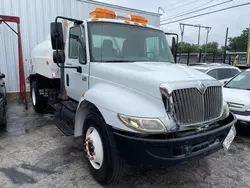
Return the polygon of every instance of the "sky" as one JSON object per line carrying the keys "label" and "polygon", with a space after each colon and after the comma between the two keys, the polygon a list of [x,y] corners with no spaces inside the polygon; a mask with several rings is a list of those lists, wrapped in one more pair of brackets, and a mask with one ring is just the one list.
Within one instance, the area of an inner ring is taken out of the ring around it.
{"label": "sky", "polygon": [[[229,30],[229,37],[239,36],[245,28],[249,27],[250,15],[250,5],[245,6],[220,12],[200,17],[182,21],[167,25],[161,26],[164,31],[171,32],[176,32],[180,35],[180,29],[179,22],[184,23],[197,25],[198,24],[210,27],[212,27],[209,36],[208,42],[217,41],[220,45],[224,45],[225,41],[226,29],[228,26]],[[152,12],[158,12],[158,7],[162,7],[166,13],[161,16],[162,19],[167,18],[183,13],[191,11],[223,2],[228,0],[156,0],[152,1],[148,0],[98,0],[100,1],[113,4],[144,10]],[[250,0],[232,0],[231,2],[215,7],[181,17],[175,19],[179,19],[192,16],[198,14],[200,14],[235,5],[250,2]],[[187,42],[197,44],[198,38],[198,28],[189,27],[185,27],[184,38],[184,42]],[[200,43],[204,44],[206,40],[206,30],[201,28],[201,36]]]}

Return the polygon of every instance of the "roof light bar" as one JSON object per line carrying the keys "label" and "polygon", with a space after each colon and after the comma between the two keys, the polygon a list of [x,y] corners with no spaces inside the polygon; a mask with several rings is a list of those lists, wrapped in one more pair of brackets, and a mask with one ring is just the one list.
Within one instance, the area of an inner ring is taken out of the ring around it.
{"label": "roof light bar", "polygon": [[96,8],[91,12],[89,13],[92,18],[100,18],[115,19],[119,19],[126,20],[143,24],[147,24],[148,22],[148,21],[145,17],[136,15],[123,13],[119,13],[114,11],[102,8]]}

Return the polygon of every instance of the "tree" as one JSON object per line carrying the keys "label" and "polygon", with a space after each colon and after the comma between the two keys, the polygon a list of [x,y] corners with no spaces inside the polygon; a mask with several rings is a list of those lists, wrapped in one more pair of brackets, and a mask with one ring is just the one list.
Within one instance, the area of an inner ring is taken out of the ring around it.
{"label": "tree", "polygon": [[[206,45],[204,44],[201,46],[200,47],[196,44],[192,44],[184,42],[183,42],[181,46],[181,41],[178,45],[178,52],[187,53],[190,48],[190,53],[198,53],[200,48],[202,49],[202,52],[205,52],[205,47]],[[210,53],[211,53],[215,50],[217,52],[219,51],[218,46],[219,46],[218,42],[211,42],[207,44],[207,52]],[[182,50],[181,48],[182,45]]]}
{"label": "tree", "polygon": [[189,50],[190,48],[190,53],[198,52],[199,50],[199,49],[198,45],[194,44],[187,43],[185,42],[180,43],[182,42],[178,43],[178,52],[187,53]]}
{"label": "tree", "polygon": [[[215,51],[216,52],[218,52],[219,51],[218,46],[219,46],[218,42],[211,42],[207,44],[207,53],[211,53]],[[205,52],[206,44],[203,44],[201,48],[203,52]]]}
{"label": "tree", "polygon": [[243,30],[240,36],[233,37],[229,37],[229,42],[228,49],[229,51],[238,52],[245,52],[247,51],[248,41],[248,37],[249,29],[248,28],[244,30]]}

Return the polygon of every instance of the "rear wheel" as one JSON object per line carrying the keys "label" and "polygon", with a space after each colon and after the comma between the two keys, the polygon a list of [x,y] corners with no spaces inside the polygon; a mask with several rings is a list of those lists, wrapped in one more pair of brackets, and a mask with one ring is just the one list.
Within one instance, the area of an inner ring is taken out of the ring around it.
{"label": "rear wheel", "polygon": [[90,113],[86,118],[85,123],[83,127],[83,138],[85,151],[87,159],[88,166],[92,175],[96,181],[103,185],[107,185],[112,183],[119,179],[122,174],[123,168],[123,163],[119,156],[113,139],[107,128],[107,126],[103,119],[98,115],[94,113]]}
{"label": "rear wheel", "polygon": [[36,85],[36,84],[35,80],[33,83],[32,81],[31,87],[31,91],[32,105],[34,109],[37,113],[41,113],[44,112],[45,104],[45,102],[41,100],[39,100],[38,91],[38,89]]}

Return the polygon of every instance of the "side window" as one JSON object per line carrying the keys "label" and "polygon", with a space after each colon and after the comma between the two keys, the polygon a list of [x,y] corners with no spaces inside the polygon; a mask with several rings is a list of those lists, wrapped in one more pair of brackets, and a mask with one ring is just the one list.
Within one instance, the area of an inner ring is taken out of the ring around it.
{"label": "side window", "polygon": [[217,69],[212,69],[214,70],[209,71],[207,74],[212,77],[216,79],[218,79],[217,76]]}
{"label": "side window", "polygon": [[222,69],[218,69],[218,80],[227,79],[232,77],[232,75],[230,69],[220,68]]}
{"label": "side window", "polygon": [[233,77],[240,72],[236,69],[230,69],[232,74],[232,78]]}
{"label": "side window", "polygon": [[70,29],[69,38],[69,58],[78,59],[79,50],[78,41],[80,34],[80,27],[73,27]]}

